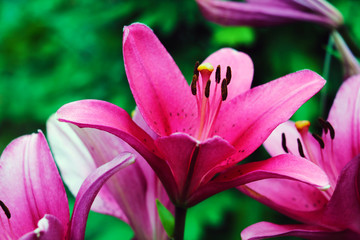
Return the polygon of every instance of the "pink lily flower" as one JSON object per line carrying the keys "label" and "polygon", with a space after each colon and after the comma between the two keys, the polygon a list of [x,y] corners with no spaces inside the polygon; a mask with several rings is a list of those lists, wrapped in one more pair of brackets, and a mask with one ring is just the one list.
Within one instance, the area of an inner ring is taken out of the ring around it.
{"label": "pink lily flower", "polygon": [[76,200],[71,221],[69,221],[69,208],[65,190],[45,138],[41,131],[39,133],[20,137],[11,142],[4,151],[0,159],[0,204],[1,208],[0,221],[1,226],[0,235],[0,239],[17,239],[26,240],[39,239],[43,240],[84,239],[87,216],[94,198],[99,190],[106,180],[116,172],[133,161],[133,157],[129,154],[122,155],[92,173],[84,182]]}
{"label": "pink lily flower", "polygon": [[[190,87],[169,54],[151,30],[143,24],[134,24],[124,28],[123,49],[125,67],[131,90],[143,119],[154,133],[153,137],[138,126],[124,110],[110,103],[96,100],[84,100],[66,104],[58,110],[57,116],[60,121],[72,123],[80,127],[95,128],[109,132],[124,140],[140,154],[150,165],[163,184],[171,200],[176,206],[184,208],[190,207],[212,195],[229,188],[264,178],[275,177],[297,179],[321,187],[328,185],[328,180],[322,171],[314,164],[296,156],[290,157],[278,156],[269,160],[239,165],[235,165],[260,146],[277,125],[287,120],[298,108],[321,88],[325,82],[320,76],[309,70],[299,71],[263,85],[250,89],[253,73],[252,61],[246,54],[227,48],[219,50],[207,58],[204,63],[195,68],[192,85]],[[213,66],[218,66],[216,73],[212,74]]]}
{"label": "pink lily flower", "polygon": [[[136,158],[135,162],[111,178],[102,188],[98,194],[91,208],[93,211],[114,216],[129,224],[135,233],[135,238],[139,240],[160,239],[168,239],[157,213],[156,204],[156,199],[159,199],[159,201],[174,213],[174,207],[166,193],[164,188],[154,172],[143,158],[137,153],[129,145],[119,138],[107,132],[89,128],[79,128],[74,125],[57,121],[54,115],[47,121],[47,131],[50,144],[55,159],[60,170],[64,181],[74,195],[78,194],[81,184],[88,175],[96,169],[114,158],[123,152],[131,152]],[[143,122],[140,114],[136,113],[134,116],[134,121],[141,126]]]}
{"label": "pink lily flower", "polygon": [[358,104],[360,100],[360,75],[356,75],[345,81],[339,89],[329,114],[328,121],[320,121],[323,127],[322,137],[310,134],[308,130],[310,123],[306,121],[296,122],[287,122],[279,126],[270,136],[264,145],[271,155],[283,154],[285,150],[293,155],[300,155],[321,167],[326,173],[330,181],[331,187],[324,191],[295,181],[276,179],[263,180],[238,187],[241,191],[282,213],[303,223],[294,225],[281,225],[265,222],[260,222],[250,226],[244,230],[241,235],[243,239],[259,239],[280,236],[296,236],[311,239],[360,239],[360,190],[359,185],[360,174],[359,113],[360,109]]}
{"label": "pink lily flower", "polygon": [[324,25],[330,28],[337,28],[343,24],[343,18],[340,12],[325,0],[247,0],[243,2],[227,1],[217,0],[196,0],[203,15],[210,21],[225,25],[267,26],[276,25],[297,21],[306,21]]}

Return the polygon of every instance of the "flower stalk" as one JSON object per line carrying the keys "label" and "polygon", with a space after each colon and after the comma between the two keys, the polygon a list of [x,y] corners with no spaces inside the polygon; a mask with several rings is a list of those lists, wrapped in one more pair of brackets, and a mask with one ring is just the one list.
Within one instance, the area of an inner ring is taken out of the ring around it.
{"label": "flower stalk", "polygon": [[185,223],[186,218],[187,208],[180,207],[176,207],[175,210],[175,223],[174,236],[174,240],[182,240],[184,239]]}

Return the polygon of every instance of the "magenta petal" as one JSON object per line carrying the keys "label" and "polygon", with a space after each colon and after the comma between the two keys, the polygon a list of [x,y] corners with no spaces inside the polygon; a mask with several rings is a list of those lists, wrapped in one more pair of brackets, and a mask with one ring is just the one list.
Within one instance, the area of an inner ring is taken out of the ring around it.
{"label": "magenta petal", "polygon": [[325,82],[321,76],[309,70],[302,70],[288,75],[260,86],[254,88],[224,104],[220,112],[214,129],[213,134],[221,136],[235,147],[239,151],[234,158],[241,160],[247,156],[260,146],[276,127],[281,123],[287,121],[298,108],[311,97],[321,89]]}
{"label": "magenta petal", "polygon": [[[187,181],[190,164],[194,156],[195,147],[197,146],[197,141],[193,138],[186,134],[181,133],[177,133],[172,135],[165,137],[158,138],[155,142],[161,153],[164,159],[166,160],[170,167],[174,177],[177,184],[177,189],[171,192],[178,194],[188,190],[184,190],[186,181]],[[178,199],[177,194],[169,197],[173,199]]]}
{"label": "magenta petal", "polygon": [[64,228],[60,221],[56,217],[52,215],[46,214],[43,218],[39,220],[38,224],[38,228],[31,232],[26,234],[19,239],[20,240],[63,240],[64,238]]}
{"label": "magenta petal", "polygon": [[124,62],[126,72],[131,89],[138,107],[148,125],[158,134],[164,136],[179,131],[187,132],[190,125],[194,124],[194,121],[197,113],[195,97],[191,95],[191,89],[175,63],[169,54],[150,28],[142,24],[133,24],[124,28],[123,47]]}
{"label": "magenta petal", "polygon": [[[212,138],[200,143],[189,135],[181,133],[177,133],[170,136],[157,139],[156,144],[172,170],[174,176],[178,185],[178,192],[187,195],[191,195],[201,184],[210,180],[217,172],[211,170],[217,170],[215,168],[235,152],[234,148],[221,138],[217,137]],[[185,201],[188,196],[182,196]],[[173,195],[171,197],[176,199]]]}
{"label": "magenta petal", "polygon": [[241,185],[237,189],[258,201],[286,215],[299,221],[316,224],[319,220],[321,216],[320,214],[325,208],[328,202],[328,200],[320,190],[308,184],[297,181],[286,179],[277,179],[273,178],[271,179],[265,179],[249,183],[245,185]]}
{"label": "magenta petal", "polygon": [[[335,139],[333,140],[334,156],[333,155],[334,162],[330,162],[329,164],[334,164],[339,173],[344,166],[360,152],[360,75],[356,75],[346,80],[339,89],[329,114],[328,120],[333,126],[335,130]],[[326,138],[326,144],[330,145],[332,141],[328,138]]]}
{"label": "magenta petal", "polygon": [[57,112],[57,116],[60,121],[72,123],[80,127],[86,127],[95,128],[106,131],[125,139],[131,142],[139,148],[140,145],[146,146],[149,151],[154,150],[154,147],[152,138],[146,134],[143,130],[134,123],[131,118],[126,112],[126,111],[115,105],[104,101],[96,100],[83,100],[69,103],[61,107]]}
{"label": "magenta petal", "polygon": [[360,234],[360,155],[358,155],[345,166],[342,171],[340,175],[334,192],[329,202],[323,218],[325,223],[330,226],[333,226],[339,229],[350,229]]}
{"label": "magenta petal", "polygon": [[126,153],[120,155],[112,161],[105,164],[100,167],[93,172],[86,178],[79,191],[75,203],[71,223],[69,230],[69,239],[78,240],[84,239],[85,234],[85,230],[87,218],[92,204],[97,194],[108,179],[120,170],[133,162],[134,158],[132,154]]}
{"label": "magenta petal", "polygon": [[4,234],[12,232],[11,236],[15,239],[37,228],[37,222],[46,214],[50,214],[58,218],[66,232],[66,227],[69,220],[69,211],[66,193],[56,166],[43,133],[39,133],[20,137],[14,140],[7,146],[2,155],[0,161],[0,180],[1,184],[0,191],[0,199],[8,208],[11,214],[10,222],[12,226],[12,230],[9,229],[8,220],[5,214],[0,214],[0,220],[3,224],[3,230],[1,234]]}
{"label": "magenta petal", "polygon": [[209,20],[224,25],[237,25],[260,26],[267,26],[281,24],[296,21],[309,21],[330,26],[334,25],[331,19],[324,16],[304,11],[301,7],[296,7],[296,4],[288,4],[284,1],[274,1],[275,4],[263,1],[261,2],[250,1],[254,3],[249,3],[230,1],[208,0],[197,0],[197,2],[203,15]]}
{"label": "magenta petal", "polygon": [[235,166],[225,171],[213,180],[199,189],[191,198],[190,201],[196,203],[218,192],[251,182],[269,178],[280,178],[297,180],[312,185],[323,188],[327,188],[329,184],[326,174],[316,165],[306,159],[288,154],[284,154],[269,159],[267,160],[244,164]]}
{"label": "magenta petal", "polygon": [[194,168],[194,173],[192,177],[191,186],[189,192],[191,194],[201,185],[206,184],[213,176],[227,167],[229,157],[234,154],[235,150],[233,146],[220,137],[215,136],[198,145],[199,148]]}
{"label": "magenta petal", "polygon": [[[47,122],[47,137],[49,142],[56,162],[61,172],[61,176],[73,195],[76,196],[83,182],[90,173],[103,164],[113,159],[124,150],[122,145],[125,145],[121,139],[107,132],[95,129],[85,128],[81,129],[72,124],[57,121],[54,114]],[[104,186],[99,193],[93,203],[91,210],[105,214],[115,216],[126,222],[129,221],[107,187]]]}
{"label": "magenta petal", "polygon": [[176,188],[175,183],[170,170],[166,162],[159,158],[153,153],[157,153],[157,149],[152,138],[137,125],[124,110],[115,105],[104,101],[94,100],[83,100],[70,103],[65,105],[58,110],[57,116],[60,121],[72,123],[80,127],[86,127],[99,129],[113,134],[119,137],[126,142],[148,161],[149,164],[154,170],[164,185],[168,189],[172,189]]}
{"label": "magenta petal", "polygon": [[132,118],[134,122],[150,136],[154,139],[156,139],[158,136],[149,126],[145,121],[141,113],[137,107],[136,107],[134,111],[133,110]]}
{"label": "magenta petal", "polygon": [[159,220],[156,210],[155,199],[158,199],[170,209],[172,209],[166,193],[155,174],[146,161],[127,144],[122,140],[116,136],[107,132],[96,129],[86,128],[79,128],[72,124],[57,121],[53,116],[47,121],[47,129],[48,137],[54,156],[62,175],[63,179],[72,193],[76,196],[79,190],[81,185],[88,175],[98,167],[110,161],[123,152],[130,152],[136,154],[136,161],[132,164],[113,176],[101,189],[97,195],[90,210],[118,217],[130,225],[134,232],[137,239],[145,239],[149,236],[154,236],[154,239],[163,239],[165,233]]}
{"label": "magenta petal", "polygon": [[[253,77],[254,67],[251,58],[247,54],[235,50],[230,48],[224,48],[217,51],[212,54],[206,59],[203,61],[212,64],[215,70],[219,64],[221,68],[221,79],[224,79],[226,76],[227,67],[230,66],[232,74],[231,83],[229,86],[227,99],[228,101],[240,94],[250,89]],[[215,74],[212,74],[211,77],[212,82],[215,83]],[[210,88],[214,89],[216,84],[211,84]],[[211,90],[212,93],[215,90]]]}
{"label": "magenta petal", "polygon": [[294,236],[308,239],[325,240],[336,240],[341,239],[345,240],[356,239],[359,237],[356,234],[348,232],[335,232],[318,226],[295,224],[297,225],[279,225],[267,222],[259,222],[248,227],[244,229],[241,233],[241,238],[244,240],[255,240],[269,238],[273,237],[288,236]]}

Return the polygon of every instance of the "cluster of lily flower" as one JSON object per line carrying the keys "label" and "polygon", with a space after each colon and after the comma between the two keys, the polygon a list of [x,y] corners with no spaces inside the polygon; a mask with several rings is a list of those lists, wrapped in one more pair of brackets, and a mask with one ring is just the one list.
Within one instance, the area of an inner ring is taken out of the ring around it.
{"label": "cluster of lily flower", "polygon": [[[244,193],[302,223],[291,225],[279,225],[267,222],[259,222],[243,230],[240,236],[244,239],[259,239],[277,236],[295,236],[313,239],[356,239],[360,237],[359,173],[360,169],[360,114],[360,66],[336,30],[343,24],[342,16],[333,6],[322,0],[285,1],[249,0],[245,2],[229,2],[217,0],[196,0],[205,17],[220,24],[261,26],[285,23],[292,21],[311,21],[332,28],[336,45],[343,59],[346,78],[338,91],[327,120],[321,120],[323,136],[309,134],[309,121],[293,122],[288,120],[297,109],[323,87],[325,79],[310,70],[296,72],[252,89],[253,65],[249,55],[229,48],[220,49],[195,67],[192,84],[188,84],[173,60],[150,28],[139,23],[124,27],[123,52],[126,73],[137,107],[131,117],[122,109],[110,103],[97,100],[83,100],[64,105],[47,122],[47,136],[52,152],[42,132],[20,137],[12,141],[1,155],[0,166],[1,175],[0,204],[3,211],[0,215],[1,239],[84,239],[87,217],[90,209],[119,218],[130,225],[137,239],[183,239],[186,209],[221,191],[235,187]],[[266,160],[238,165],[263,143],[272,157]],[[75,196],[76,200],[71,219],[66,195],[62,179]],[[53,154],[62,175],[61,179],[54,161]],[[14,176],[23,176],[22,180],[14,181]]]}

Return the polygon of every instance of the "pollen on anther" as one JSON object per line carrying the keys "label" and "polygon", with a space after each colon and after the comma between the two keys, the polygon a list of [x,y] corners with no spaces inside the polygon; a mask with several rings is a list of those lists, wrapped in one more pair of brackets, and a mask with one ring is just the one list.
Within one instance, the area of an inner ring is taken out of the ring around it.
{"label": "pollen on anther", "polygon": [[5,203],[0,200],[0,206],[3,210],[8,219],[12,218],[11,217],[11,214],[8,208],[5,204],[3,204]]}
{"label": "pollen on anther", "polygon": [[282,141],[282,146],[283,150],[287,153],[289,153],[286,143],[286,138],[285,133],[282,133],[281,138],[282,136],[282,140],[281,143]]}
{"label": "pollen on anther", "polygon": [[305,153],[304,155],[303,147],[299,138],[297,138],[298,150],[299,153],[301,157],[305,158]]}
{"label": "pollen on anther", "polygon": [[205,91],[205,97],[208,98],[209,98],[210,92],[210,86],[211,82],[209,79],[206,84]]}
{"label": "pollen on anther", "polygon": [[194,75],[199,76],[199,72],[198,68],[200,64],[199,65],[199,61],[196,61],[194,69]]}
{"label": "pollen on anther", "polygon": [[316,134],[312,134],[312,135],[314,138],[319,144],[322,150],[323,148],[324,150],[325,145],[323,140],[320,136]]}
{"label": "pollen on anther", "polygon": [[325,134],[327,134],[329,129],[328,126],[329,125],[327,125],[325,120],[321,118],[318,118],[318,121],[323,129],[324,129]]}
{"label": "pollen on anther", "polygon": [[330,123],[331,122],[326,121],[326,124],[329,130],[331,139],[334,139],[335,135],[335,131],[333,127]]}
{"label": "pollen on anther", "polygon": [[215,79],[216,83],[220,83],[221,77],[221,69],[219,64],[216,69],[215,75]]}
{"label": "pollen on anther", "polygon": [[221,91],[222,101],[225,101],[228,95],[227,86],[227,80],[225,79],[224,78],[221,84]]}
{"label": "pollen on anther", "polygon": [[195,74],[194,73],[193,78],[191,84],[191,91],[193,95],[196,95],[197,94],[197,90],[196,85],[198,80],[198,76]]}
{"label": "pollen on anther", "polygon": [[232,75],[231,68],[230,66],[227,66],[226,76],[227,82],[227,84],[228,86],[231,80]]}

